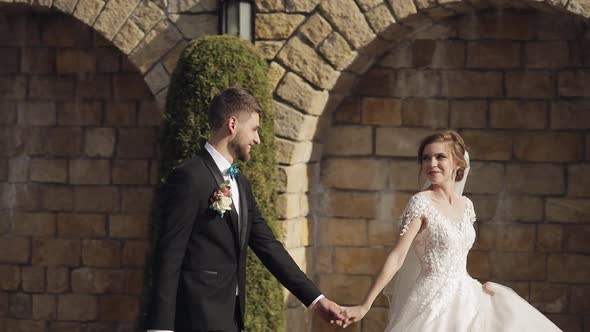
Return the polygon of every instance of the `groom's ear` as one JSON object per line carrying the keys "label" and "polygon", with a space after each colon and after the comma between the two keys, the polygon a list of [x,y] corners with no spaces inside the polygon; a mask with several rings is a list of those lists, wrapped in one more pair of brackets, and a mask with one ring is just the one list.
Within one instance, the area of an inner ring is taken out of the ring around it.
{"label": "groom's ear", "polygon": [[230,116],[226,122],[226,125],[229,132],[232,135],[237,131],[238,123],[237,117],[233,116]]}

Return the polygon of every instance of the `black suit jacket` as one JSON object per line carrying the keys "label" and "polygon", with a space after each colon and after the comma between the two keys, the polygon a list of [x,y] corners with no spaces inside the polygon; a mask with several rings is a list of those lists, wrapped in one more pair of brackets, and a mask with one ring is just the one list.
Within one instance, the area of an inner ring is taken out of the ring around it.
{"label": "black suit jacket", "polygon": [[189,331],[228,330],[232,328],[236,302],[236,284],[239,288],[239,324],[242,329],[245,309],[246,259],[248,245],[277,279],[302,302],[307,306],[321,294],[315,285],[306,277],[274,235],[257,208],[248,180],[241,173],[236,177],[240,193],[240,221],[234,208],[221,217],[217,212],[209,208],[211,196],[223,181],[222,175],[209,153],[203,148],[199,155],[183,163],[170,174],[158,197],[163,219],[160,226],[158,243],[154,252],[154,294],[149,320],[149,329],[168,329],[176,332]]}

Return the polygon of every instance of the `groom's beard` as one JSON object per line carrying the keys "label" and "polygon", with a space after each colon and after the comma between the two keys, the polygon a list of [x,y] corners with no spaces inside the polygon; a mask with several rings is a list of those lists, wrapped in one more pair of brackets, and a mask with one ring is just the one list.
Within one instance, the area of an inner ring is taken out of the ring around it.
{"label": "groom's beard", "polygon": [[244,162],[249,161],[251,158],[248,149],[248,144],[241,145],[240,142],[240,135],[238,135],[235,139],[229,143],[229,148],[232,152],[236,159],[237,159]]}

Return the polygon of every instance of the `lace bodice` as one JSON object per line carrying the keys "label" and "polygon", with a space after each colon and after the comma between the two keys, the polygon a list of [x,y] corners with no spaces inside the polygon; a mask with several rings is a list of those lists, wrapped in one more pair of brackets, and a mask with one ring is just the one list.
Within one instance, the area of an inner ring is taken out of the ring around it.
{"label": "lace bodice", "polygon": [[561,330],[511,289],[495,283],[489,283],[489,289],[495,293],[492,297],[483,291],[481,283],[469,276],[466,269],[467,255],[475,240],[475,231],[473,227],[475,216],[472,202],[468,198],[464,198],[465,208],[459,220],[450,220],[438,210],[425,192],[413,195],[400,219],[401,233],[400,237],[407,236],[408,225],[419,217],[422,221],[422,228],[414,240],[401,269],[397,272],[395,282],[390,283],[386,293],[390,300],[389,320],[385,332],[426,332],[450,331],[463,332],[484,331],[523,332],[557,332]]}
{"label": "lace bodice", "polygon": [[401,232],[400,236],[404,236],[410,223],[417,218],[422,218],[424,225],[421,231],[414,240],[413,246],[421,266],[421,271],[408,300],[417,304],[419,308],[428,305],[440,310],[445,307],[457,290],[460,279],[468,276],[466,268],[468,253],[475,241],[475,232],[473,225],[476,219],[472,202],[465,196],[465,206],[461,220],[450,220],[437,210],[428,196],[424,193],[418,193],[411,198],[401,218]]}

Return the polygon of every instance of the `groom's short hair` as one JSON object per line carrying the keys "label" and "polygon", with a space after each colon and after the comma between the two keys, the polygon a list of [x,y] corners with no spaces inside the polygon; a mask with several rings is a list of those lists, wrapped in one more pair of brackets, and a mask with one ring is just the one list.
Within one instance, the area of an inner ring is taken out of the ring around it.
{"label": "groom's short hair", "polygon": [[235,87],[231,87],[222,90],[214,96],[209,106],[208,115],[208,121],[211,129],[220,129],[225,121],[232,116],[238,117],[245,114],[250,115],[253,113],[257,113],[261,115],[262,109],[256,98],[244,90]]}

